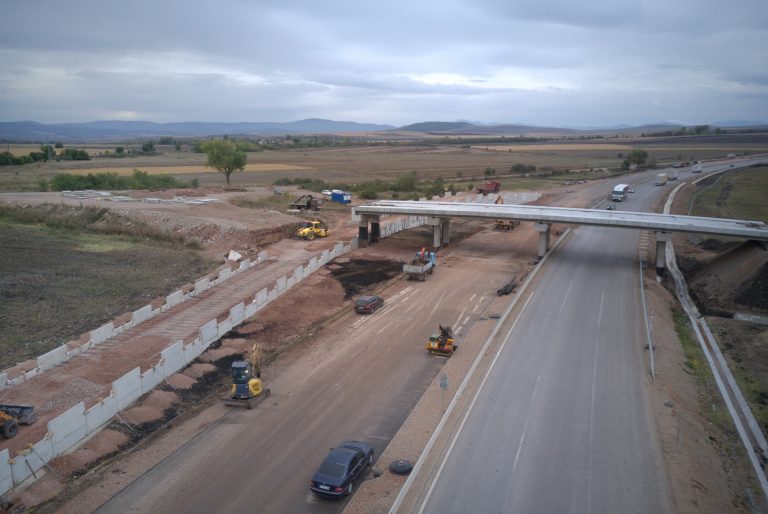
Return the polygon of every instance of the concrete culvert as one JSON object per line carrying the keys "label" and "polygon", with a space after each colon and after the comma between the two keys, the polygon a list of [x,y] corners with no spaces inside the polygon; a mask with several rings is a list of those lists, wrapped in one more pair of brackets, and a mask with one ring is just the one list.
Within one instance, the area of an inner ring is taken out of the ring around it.
{"label": "concrete culvert", "polygon": [[413,467],[412,463],[409,460],[399,459],[392,462],[389,466],[390,471],[395,474],[402,475],[407,475],[412,471]]}

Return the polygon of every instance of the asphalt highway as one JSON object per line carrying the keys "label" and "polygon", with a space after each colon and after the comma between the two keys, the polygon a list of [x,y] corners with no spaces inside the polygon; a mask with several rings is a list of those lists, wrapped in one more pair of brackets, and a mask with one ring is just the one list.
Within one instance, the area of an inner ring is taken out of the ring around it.
{"label": "asphalt highway", "polygon": [[[670,506],[664,473],[644,390],[650,376],[639,288],[637,231],[580,227],[551,257],[540,282],[504,344],[498,358],[433,482],[422,498],[421,513],[501,512],[508,513],[670,512]],[[662,190],[649,182],[634,187],[637,192],[616,207],[621,210],[646,211]]]}

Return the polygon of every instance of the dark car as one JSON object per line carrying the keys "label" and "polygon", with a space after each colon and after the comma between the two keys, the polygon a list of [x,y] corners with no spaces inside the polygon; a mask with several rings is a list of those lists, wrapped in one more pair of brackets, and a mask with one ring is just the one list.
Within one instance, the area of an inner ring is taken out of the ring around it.
{"label": "dark car", "polygon": [[339,497],[352,494],[354,487],[353,483],[373,462],[373,448],[366,443],[355,441],[347,441],[342,443],[337,447],[332,449],[310,481],[310,490],[319,495],[330,497]]}
{"label": "dark car", "polygon": [[384,305],[384,300],[381,296],[372,295],[370,296],[363,296],[358,298],[355,302],[355,311],[359,313],[373,313],[377,309]]}

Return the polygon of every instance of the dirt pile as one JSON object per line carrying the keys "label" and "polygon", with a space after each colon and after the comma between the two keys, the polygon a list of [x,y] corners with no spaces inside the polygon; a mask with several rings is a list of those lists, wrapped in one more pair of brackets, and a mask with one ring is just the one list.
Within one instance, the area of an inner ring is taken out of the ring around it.
{"label": "dirt pile", "polygon": [[768,312],[768,252],[759,242],[747,241],[709,259],[700,261],[688,260],[683,267],[696,300],[703,312],[724,314],[736,311],[745,311]]}

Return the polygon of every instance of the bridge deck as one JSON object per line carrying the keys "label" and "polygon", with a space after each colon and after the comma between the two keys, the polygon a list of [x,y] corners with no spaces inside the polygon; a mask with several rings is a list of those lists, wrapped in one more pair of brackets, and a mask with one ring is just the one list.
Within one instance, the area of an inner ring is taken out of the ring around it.
{"label": "bridge deck", "polygon": [[652,213],[557,207],[501,204],[459,203],[432,201],[378,201],[371,204],[355,207],[354,213],[364,215],[408,215],[447,218],[455,217],[470,218],[504,219],[545,223],[558,223],[641,229],[672,232],[684,232],[737,237],[761,240],[768,240],[768,225],[758,221],[738,220]]}

